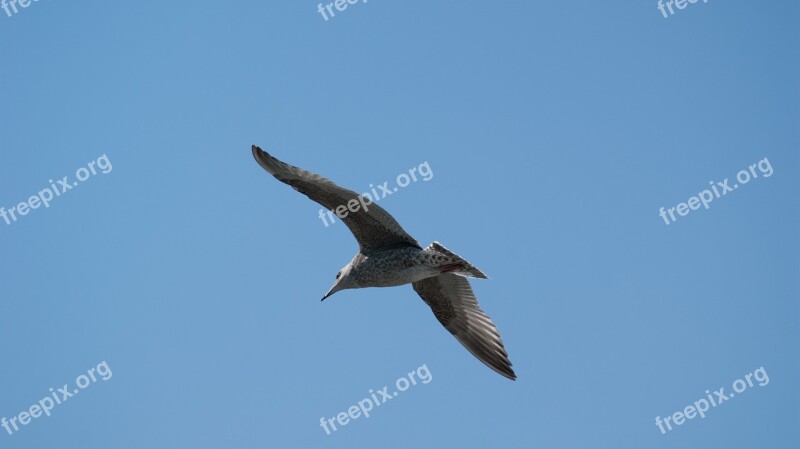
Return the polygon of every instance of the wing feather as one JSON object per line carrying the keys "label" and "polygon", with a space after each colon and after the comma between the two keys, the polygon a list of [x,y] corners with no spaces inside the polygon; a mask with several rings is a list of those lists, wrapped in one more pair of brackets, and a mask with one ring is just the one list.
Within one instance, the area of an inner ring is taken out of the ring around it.
{"label": "wing feather", "polygon": [[[391,215],[378,205],[373,203],[362,207],[359,195],[352,191],[341,187],[321,176],[316,174],[285,163],[273,157],[253,144],[252,149],[253,155],[259,165],[280,181],[290,186],[326,208],[334,211],[341,206],[347,207],[350,202],[351,208],[342,220],[352,233],[358,242],[362,250],[385,249],[406,246],[420,247],[419,243],[407,233]],[[357,207],[351,201],[359,202]],[[357,209],[355,213],[351,211]]]}
{"label": "wing feather", "polygon": [[468,280],[464,277],[448,273],[412,283],[414,289],[431,308],[435,316],[440,322],[464,347],[485,364],[500,374],[515,381],[516,377],[500,336],[495,325],[480,307]]}

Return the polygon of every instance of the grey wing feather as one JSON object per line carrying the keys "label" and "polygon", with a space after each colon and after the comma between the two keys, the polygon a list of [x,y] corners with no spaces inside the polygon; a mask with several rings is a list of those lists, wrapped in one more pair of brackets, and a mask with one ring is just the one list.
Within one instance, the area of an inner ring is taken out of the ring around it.
{"label": "grey wing feather", "polygon": [[[316,174],[285,163],[273,157],[253,144],[252,149],[253,155],[259,165],[280,181],[289,185],[306,196],[330,210],[334,210],[341,205],[347,207],[349,200],[359,200],[359,195],[352,191],[341,187],[321,176]],[[393,217],[381,207],[373,203],[367,205],[366,210],[359,205],[356,212],[348,211],[346,217],[341,219],[351,231],[363,250],[409,246],[420,247],[419,243],[405,231]]]}
{"label": "grey wing feather", "polygon": [[444,274],[412,283],[413,288],[430,307],[438,320],[465,347],[476,357],[495,371],[514,381],[516,377],[500,336],[495,325],[479,306],[468,280],[464,277],[453,274]]}

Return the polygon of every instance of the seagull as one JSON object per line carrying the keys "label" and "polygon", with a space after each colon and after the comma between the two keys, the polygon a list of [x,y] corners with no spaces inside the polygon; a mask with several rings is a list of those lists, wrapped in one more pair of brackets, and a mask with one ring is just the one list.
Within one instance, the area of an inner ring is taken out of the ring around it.
{"label": "seagull", "polygon": [[334,284],[321,300],[324,300],[340,290],[371,287],[388,287],[409,284],[432,310],[439,322],[473,355],[496,372],[512,380],[517,379],[495,324],[480,307],[467,277],[487,279],[486,275],[464,259],[435,241],[423,249],[417,241],[405,231],[391,215],[368,199],[338,185],[319,175],[284,163],[253,144],[252,153],[258,164],[277,179],[330,210],[334,210],[353,234],[359,245],[359,250],[350,262],[337,273]]}

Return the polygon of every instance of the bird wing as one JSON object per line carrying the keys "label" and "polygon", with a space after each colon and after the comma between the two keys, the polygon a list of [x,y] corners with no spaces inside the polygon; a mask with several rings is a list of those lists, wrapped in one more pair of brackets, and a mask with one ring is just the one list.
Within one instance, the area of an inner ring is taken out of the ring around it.
{"label": "bird wing", "polygon": [[465,347],[476,357],[495,371],[510,379],[515,380],[516,376],[512,368],[500,336],[495,325],[479,306],[476,298],[467,279],[461,276],[447,273],[412,283],[414,289],[431,309],[438,320]]}
{"label": "bird wing", "polygon": [[[359,195],[352,191],[341,187],[319,175],[287,164],[273,157],[253,144],[252,149],[253,155],[259,165],[280,181],[289,185],[306,196],[330,210],[334,210],[340,206],[347,206],[352,200],[359,201]],[[362,250],[367,249],[388,248],[406,246],[420,247],[419,243],[405,231],[393,217],[377,204],[367,204],[365,208],[359,203],[356,212],[352,212],[353,207],[342,220],[352,233],[358,242]]]}

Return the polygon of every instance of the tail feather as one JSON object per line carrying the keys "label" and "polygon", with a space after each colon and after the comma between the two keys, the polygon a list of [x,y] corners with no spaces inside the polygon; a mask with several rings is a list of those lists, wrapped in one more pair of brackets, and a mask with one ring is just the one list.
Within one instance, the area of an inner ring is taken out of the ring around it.
{"label": "tail feather", "polygon": [[456,262],[462,266],[458,269],[452,271],[448,270],[449,272],[466,277],[473,277],[483,279],[488,279],[488,276],[460,256],[447,249],[443,245],[435,241],[425,249],[428,250],[432,250],[442,254],[450,258],[455,259]]}

